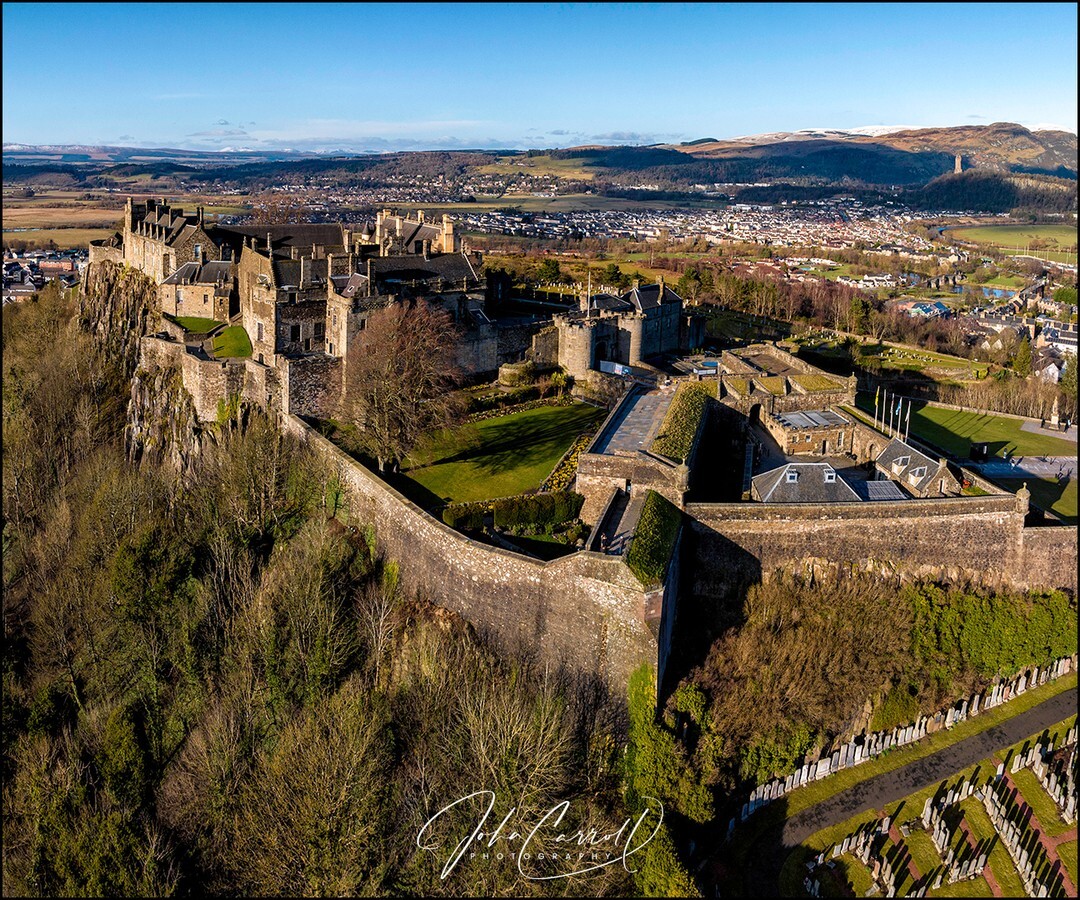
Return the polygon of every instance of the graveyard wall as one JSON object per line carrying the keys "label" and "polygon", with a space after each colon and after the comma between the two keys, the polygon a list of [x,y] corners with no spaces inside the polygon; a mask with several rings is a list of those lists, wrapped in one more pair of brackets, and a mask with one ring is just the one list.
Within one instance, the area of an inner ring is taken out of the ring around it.
{"label": "graveyard wall", "polygon": [[435,519],[293,415],[283,417],[285,430],[301,438],[323,459],[336,468],[348,488],[351,513],[360,521],[374,523],[382,550],[399,562],[405,583],[429,599],[459,613],[483,633],[492,635],[507,649],[538,653],[544,659],[604,678],[617,692],[624,689],[630,673],[644,662],[658,664],[657,611],[654,600],[647,613],[647,593],[618,556],[584,551],[546,562],[474,541]]}
{"label": "graveyard wall", "polygon": [[855,504],[686,504],[693,539],[690,594],[720,595],[739,582],[768,576],[777,569],[803,569],[809,564],[831,568],[857,566],[879,572],[952,581],[970,579],[992,586],[1063,588],[1076,592],[1076,527],[1052,526],[1024,529],[1027,500],[1009,495],[999,495]]}

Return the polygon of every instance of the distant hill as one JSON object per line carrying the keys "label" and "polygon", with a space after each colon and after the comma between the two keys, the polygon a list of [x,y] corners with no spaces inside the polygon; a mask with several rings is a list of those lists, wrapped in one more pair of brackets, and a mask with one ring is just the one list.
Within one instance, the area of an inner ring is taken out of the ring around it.
{"label": "distant hill", "polygon": [[[789,154],[817,152],[813,149],[848,143],[889,148],[910,153],[961,154],[965,168],[1063,176],[1076,175],[1078,168],[1078,150],[1077,135],[1061,131],[1031,131],[1015,123],[995,123],[990,125],[916,129],[809,130],[796,132],[783,132],[708,142],[698,141],[678,145],[678,149],[699,157],[724,159],[762,154],[777,157]],[[793,148],[807,144],[800,152]],[[873,130],[880,132],[875,134],[864,133]]]}

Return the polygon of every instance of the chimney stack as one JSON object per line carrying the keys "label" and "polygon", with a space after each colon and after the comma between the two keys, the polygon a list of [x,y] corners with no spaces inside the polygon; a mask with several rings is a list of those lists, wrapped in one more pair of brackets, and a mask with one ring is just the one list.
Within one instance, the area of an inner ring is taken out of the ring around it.
{"label": "chimney stack", "polygon": [[428,260],[430,255],[431,244],[430,240],[424,240],[422,243],[422,251],[424,260]]}
{"label": "chimney stack", "polygon": [[369,257],[366,263],[367,289],[367,296],[371,297],[374,292],[374,268],[373,259]]}
{"label": "chimney stack", "polygon": [[663,275],[659,275],[657,281],[659,290],[658,293],[658,302],[663,302],[664,297],[665,293],[665,284]]}
{"label": "chimney stack", "polygon": [[424,209],[418,209],[417,214],[417,220],[420,224],[424,224]]}

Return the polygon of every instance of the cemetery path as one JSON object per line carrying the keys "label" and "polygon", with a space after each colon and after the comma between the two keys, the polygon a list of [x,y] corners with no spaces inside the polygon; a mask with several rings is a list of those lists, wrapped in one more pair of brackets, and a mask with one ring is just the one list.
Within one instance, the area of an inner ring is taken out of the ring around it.
{"label": "cemetery path", "polygon": [[[968,767],[992,756],[995,751],[1020,741],[1077,713],[1078,691],[1074,687],[986,730],[892,771],[868,779],[796,814],[783,822],[771,827],[755,842],[747,860],[747,887],[754,896],[779,896],[778,876],[784,861],[792,850],[819,830],[841,823],[863,810],[878,809],[950,777]],[[772,805],[785,803],[782,798]]]}

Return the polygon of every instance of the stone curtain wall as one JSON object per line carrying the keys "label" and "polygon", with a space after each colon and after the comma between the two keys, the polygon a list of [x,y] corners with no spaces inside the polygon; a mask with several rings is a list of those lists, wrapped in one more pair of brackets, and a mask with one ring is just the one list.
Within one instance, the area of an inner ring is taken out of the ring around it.
{"label": "stone curtain wall", "polygon": [[286,372],[284,394],[287,399],[287,409],[289,413],[320,418],[330,418],[338,414],[343,374],[344,360],[337,357],[311,356],[280,359],[280,367]]}
{"label": "stone curtain wall", "polygon": [[149,373],[162,369],[174,367],[180,371],[185,389],[191,396],[198,419],[204,422],[216,421],[219,402],[235,395],[267,412],[282,410],[286,387],[279,371],[250,360],[217,360],[203,359],[187,352],[185,345],[155,337],[144,337],[140,342],[139,368]]}
{"label": "stone curtain wall", "polygon": [[494,635],[507,648],[538,652],[541,658],[604,678],[615,690],[623,690],[632,671],[645,662],[657,664],[658,642],[645,618],[646,596],[641,586],[618,557],[583,551],[547,563],[474,541],[431,517],[294,415],[284,417],[284,429],[300,437],[322,457],[336,467],[349,491],[350,510],[359,521],[374,523],[382,550],[399,562],[405,582],[432,601],[459,613],[483,633]]}
{"label": "stone curtain wall", "polygon": [[858,565],[878,571],[953,581],[972,579],[991,586],[1006,585],[1021,589],[1044,587],[1077,590],[1076,527],[1054,526],[1025,529],[1026,501],[1009,495],[820,506],[813,504],[687,504],[694,541],[691,595],[721,595],[741,582],[757,580],[779,568],[803,569],[810,563],[834,568]]}

